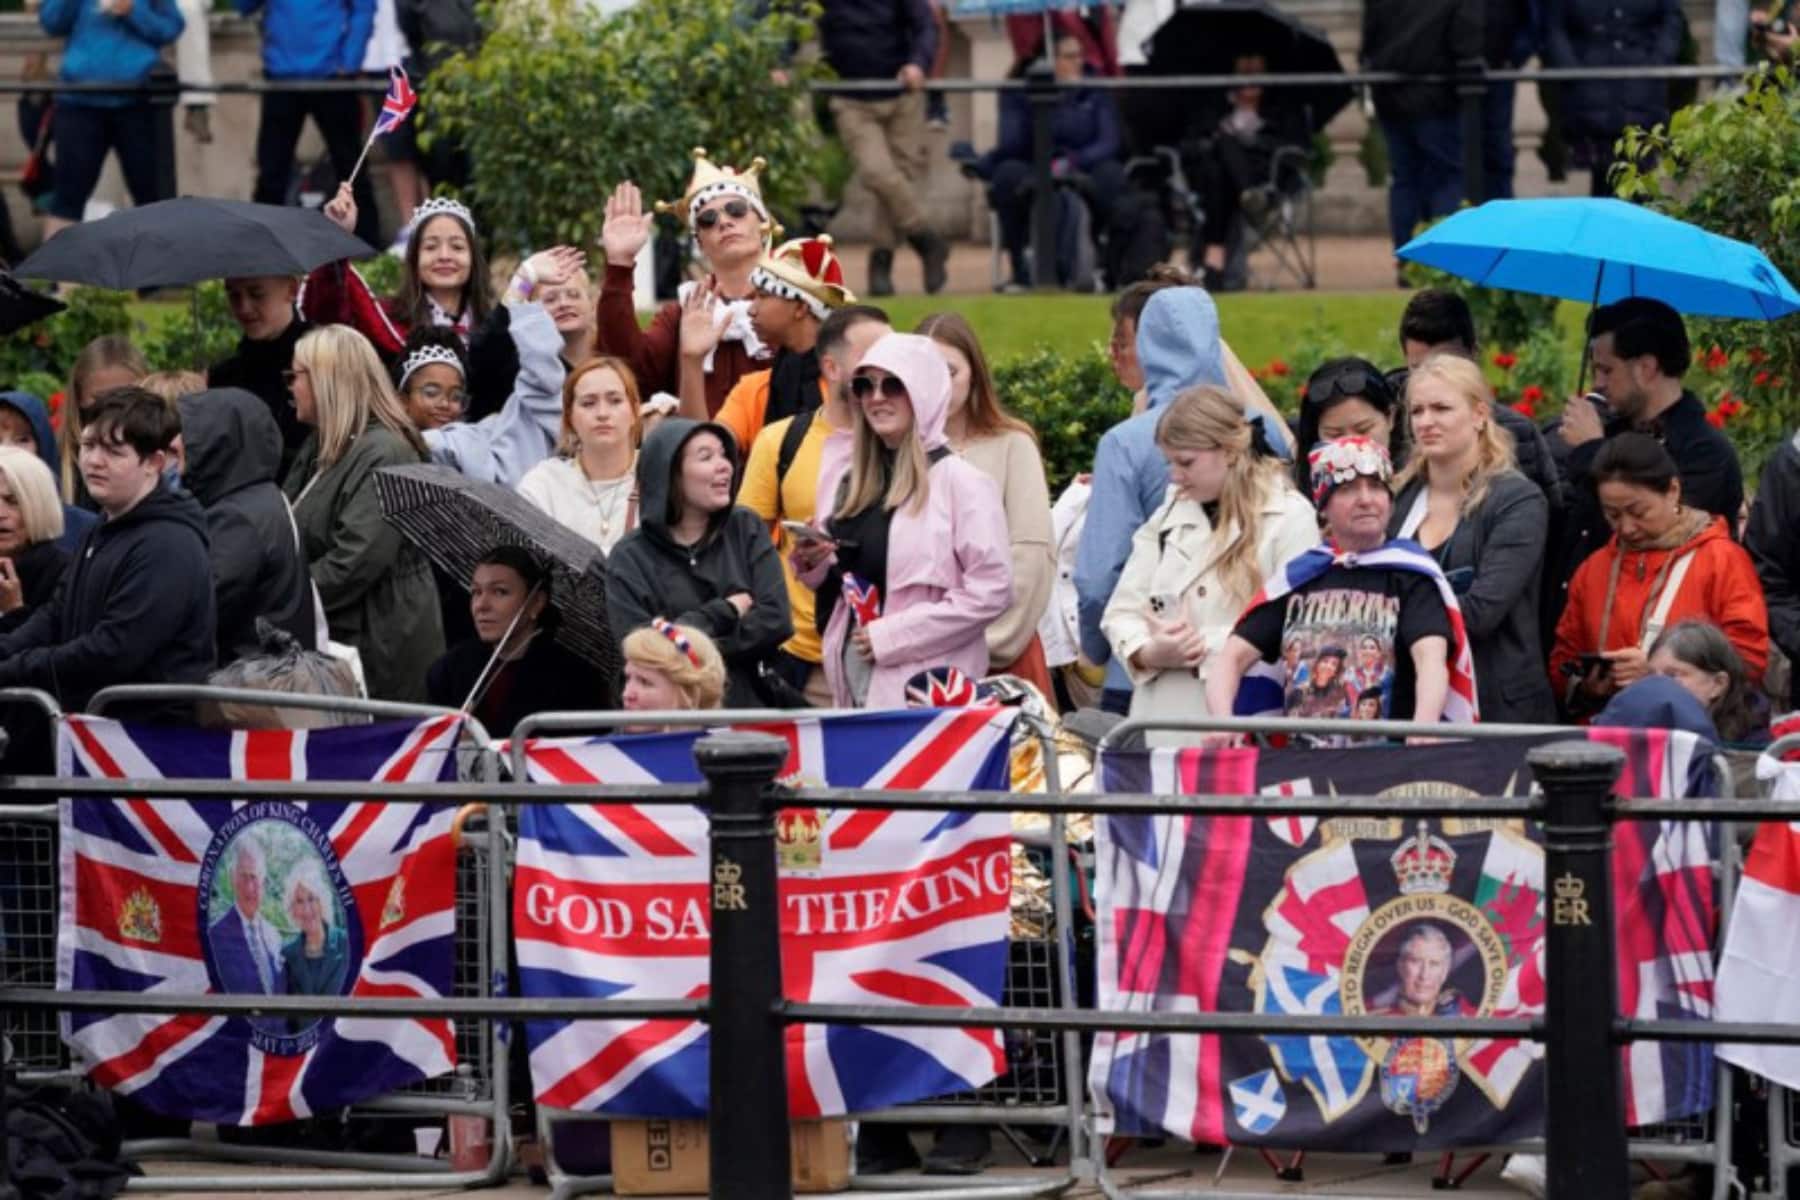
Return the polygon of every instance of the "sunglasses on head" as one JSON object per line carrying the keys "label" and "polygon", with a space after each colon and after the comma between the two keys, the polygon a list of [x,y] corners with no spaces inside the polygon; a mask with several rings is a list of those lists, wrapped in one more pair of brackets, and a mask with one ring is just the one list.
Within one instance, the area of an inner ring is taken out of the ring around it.
{"label": "sunglasses on head", "polygon": [[713,229],[726,215],[735,220],[742,220],[750,214],[750,205],[742,199],[731,199],[716,207],[704,209],[695,217],[695,226],[700,229]]}
{"label": "sunglasses on head", "polygon": [[1348,366],[1326,375],[1316,377],[1309,381],[1306,391],[1306,400],[1314,406],[1324,405],[1335,397],[1347,397],[1364,396],[1379,406],[1392,404],[1392,394],[1385,376],[1358,366]]}
{"label": "sunglasses on head", "polygon": [[[877,388],[877,381],[871,376],[856,375],[851,379],[851,395],[859,401],[867,401],[875,395]],[[879,383],[879,389],[882,396],[890,400],[899,400],[907,397],[906,386],[898,376],[889,375],[882,378]]]}

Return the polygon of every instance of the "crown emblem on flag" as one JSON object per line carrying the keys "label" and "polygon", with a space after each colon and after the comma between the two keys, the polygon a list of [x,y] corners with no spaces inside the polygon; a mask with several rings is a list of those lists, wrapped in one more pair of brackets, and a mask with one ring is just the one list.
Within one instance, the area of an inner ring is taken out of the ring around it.
{"label": "crown emblem on flag", "polygon": [[1390,859],[1402,895],[1444,893],[1450,890],[1457,855],[1448,842],[1429,833],[1427,822],[1419,821],[1415,837],[1403,843]]}
{"label": "crown emblem on flag", "polygon": [[141,886],[126,898],[119,911],[118,928],[121,937],[139,942],[156,943],[162,941],[162,921],[159,905],[146,888]]}
{"label": "crown emblem on flag", "polygon": [[815,808],[788,808],[782,810],[776,819],[776,850],[778,867],[791,870],[817,870],[822,866],[823,834],[823,814]]}

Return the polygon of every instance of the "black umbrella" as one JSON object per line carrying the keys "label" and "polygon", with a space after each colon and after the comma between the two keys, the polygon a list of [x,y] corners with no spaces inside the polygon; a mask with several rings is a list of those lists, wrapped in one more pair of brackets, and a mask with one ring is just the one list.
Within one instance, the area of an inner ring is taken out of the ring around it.
{"label": "black umbrella", "polygon": [[535,554],[552,568],[551,600],[559,615],[555,639],[602,670],[610,685],[620,670],[619,640],[612,633],[606,609],[604,551],[511,491],[496,484],[471,479],[443,465],[423,464],[378,469],[375,482],[384,517],[444,571],[469,587],[477,560],[498,544],[517,545]]}
{"label": "black umbrella", "polygon": [[[1239,56],[1258,55],[1265,59],[1268,74],[1343,74],[1343,68],[1335,49],[1324,34],[1260,0],[1187,0],[1159,27],[1146,46],[1146,64],[1132,74],[1145,76],[1230,75]],[[1132,93],[1133,120],[1147,125],[1133,131],[1142,145],[1179,143],[1195,109],[1223,111],[1226,96],[1218,90],[1179,89],[1175,92]],[[1309,134],[1322,130],[1353,98],[1353,88],[1344,84],[1268,88],[1263,92],[1265,112],[1285,111],[1296,115]]]}
{"label": "black umbrella", "polygon": [[234,276],[303,275],[326,262],[371,256],[375,251],[315,210],[210,198],[184,197],[118,211],[100,220],[71,226],[53,237],[14,269],[20,278],[56,280],[122,290],[175,286]]}
{"label": "black umbrella", "polygon": [[11,273],[0,270],[0,336],[9,334],[65,309],[66,305],[59,300],[27,288]]}

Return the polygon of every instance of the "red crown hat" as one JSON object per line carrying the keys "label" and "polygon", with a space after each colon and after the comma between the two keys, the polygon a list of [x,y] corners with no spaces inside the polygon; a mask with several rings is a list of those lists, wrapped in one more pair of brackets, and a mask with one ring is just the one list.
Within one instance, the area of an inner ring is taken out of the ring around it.
{"label": "red crown hat", "polygon": [[833,251],[831,237],[822,235],[816,238],[791,240],[766,253],[751,276],[751,285],[759,291],[804,303],[818,319],[824,320],[831,310],[857,301],[845,284],[841,263]]}

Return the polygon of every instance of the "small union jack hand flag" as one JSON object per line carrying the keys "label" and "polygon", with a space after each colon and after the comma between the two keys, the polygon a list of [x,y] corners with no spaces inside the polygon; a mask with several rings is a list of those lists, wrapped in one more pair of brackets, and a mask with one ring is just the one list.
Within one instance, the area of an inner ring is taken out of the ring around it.
{"label": "small union jack hand flag", "polygon": [[852,573],[846,572],[843,577],[842,588],[843,597],[850,607],[858,627],[866,627],[880,616],[881,605],[879,588],[871,583],[865,583]]}
{"label": "small union jack hand flag", "polygon": [[417,102],[417,96],[406,73],[401,67],[390,67],[390,86],[385,96],[371,136],[378,136],[389,133],[399,127],[411,114]]}

